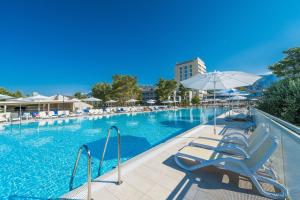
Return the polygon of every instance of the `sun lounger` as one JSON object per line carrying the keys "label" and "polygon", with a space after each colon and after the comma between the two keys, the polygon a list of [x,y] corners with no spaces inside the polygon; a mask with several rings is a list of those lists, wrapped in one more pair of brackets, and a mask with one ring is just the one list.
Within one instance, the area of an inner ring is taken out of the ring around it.
{"label": "sun lounger", "polygon": [[39,111],[39,118],[45,119],[49,117],[48,116],[46,112],[45,111],[41,111],[40,113]]}
{"label": "sun lounger", "polygon": [[[255,186],[261,194],[269,198],[276,199],[282,199],[286,198],[287,194],[286,188],[275,180],[266,176],[261,175],[258,171],[262,169],[264,165],[273,153],[278,145],[278,140],[273,137],[269,136],[257,150],[248,158],[243,159],[231,156],[224,154],[211,150],[197,147],[190,146],[186,146],[180,150],[175,156],[175,162],[182,168],[189,171],[193,171],[205,167],[210,166],[214,166],[219,168],[237,173],[243,176],[249,177]],[[276,193],[267,191],[262,187],[261,183],[267,183],[272,185],[280,191]],[[193,164],[186,164],[191,162]]]}
{"label": "sun lounger", "polygon": [[26,113],[22,113],[24,114],[20,117],[23,119],[28,120],[32,118],[32,115],[28,112],[24,112]]}
{"label": "sun lounger", "polygon": [[231,140],[220,140],[212,139],[208,137],[200,137],[196,139],[189,143],[190,146],[203,147],[203,148],[212,149],[219,152],[224,152],[239,155],[244,157],[247,158],[253,154],[266,139],[268,136],[268,134],[265,127],[259,127],[255,129],[255,130],[247,139],[247,146],[242,145],[237,142],[233,141],[238,138],[236,137],[232,137]]}
{"label": "sun lounger", "polygon": [[54,113],[56,112],[52,111],[49,111],[48,114],[49,117],[52,118],[57,118],[58,116],[59,115]]}

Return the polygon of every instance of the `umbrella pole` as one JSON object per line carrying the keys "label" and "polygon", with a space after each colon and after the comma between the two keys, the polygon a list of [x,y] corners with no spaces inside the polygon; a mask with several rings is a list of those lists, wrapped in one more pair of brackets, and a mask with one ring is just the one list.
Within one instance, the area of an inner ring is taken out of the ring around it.
{"label": "umbrella pole", "polygon": [[21,110],[21,103],[19,109],[19,114],[20,122],[21,124],[21,118],[22,120],[21,113],[22,113]]}
{"label": "umbrella pole", "polygon": [[216,134],[216,107],[215,92],[216,84],[215,75],[214,76],[214,134]]}

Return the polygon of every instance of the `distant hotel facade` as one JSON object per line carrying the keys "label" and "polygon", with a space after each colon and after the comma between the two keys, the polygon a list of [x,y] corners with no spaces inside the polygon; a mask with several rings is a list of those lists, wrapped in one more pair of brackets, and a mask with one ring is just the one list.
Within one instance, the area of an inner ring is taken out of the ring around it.
{"label": "distant hotel facade", "polygon": [[[206,67],[204,62],[198,57],[191,60],[186,61],[178,63],[176,63],[175,68],[175,75],[174,79],[179,83],[184,80],[188,79],[198,74],[205,74],[206,72]],[[189,101],[191,105],[192,96],[199,95],[200,98],[203,97],[203,91],[196,91],[194,90],[189,92]],[[181,99],[179,96],[179,101],[180,103]]]}
{"label": "distant hotel facade", "polygon": [[141,95],[142,99],[142,102],[145,103],[150,100],[156,100],[156,95],[155,90],[156,86],[146,85],[142,85],[144,86],[140,86],[141,91],[142,91]]}
{"label": "distant hotel facade", "polygon": [[202,74],[206,73],[206,67],[204,62],[198,57],[197,58],[190,60],[178,63],[176,63],[175,68],[175,80],[178,82],[185,80],[197,74]]}

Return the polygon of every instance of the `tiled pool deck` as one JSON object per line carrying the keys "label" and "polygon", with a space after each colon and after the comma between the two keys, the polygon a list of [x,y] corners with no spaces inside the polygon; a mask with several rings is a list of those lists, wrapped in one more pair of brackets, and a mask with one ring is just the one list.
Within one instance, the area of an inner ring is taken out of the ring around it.
{"label": "tiled pool deck", "polygon": [[[99,179],[94,180],[92,184],[92,198],[95,200],[99,199],[112,200],[135,200],[133,199],[144,200],[175,199],[193,200],[198,199],[214,200],[221,199],[267,199],[260,196],[249,180],[236,174],[210,167],[195,171],[193,173],[185,171],[178,167],[174,161],[173,155],[181,148],[194,138],[201,135],[201,133],[206,132],[213,133],[213,126],[210,124],[205,124],[197,127],[180,135],[175,138],[152,149],[132,159],[122,166],[122,178],[123,182],[120,186],[115,184],[117,174],[115,170],[103,176]],[[63,196],[68,199],[86,199],[87,191],[85,185]],[[240,127],[245,126],[245,123],[237,122],[233,123],[229,123],[223,120],[224,115],[220,115],[218,119],[217,131],[221,131],[226,125],[236,125]]]}

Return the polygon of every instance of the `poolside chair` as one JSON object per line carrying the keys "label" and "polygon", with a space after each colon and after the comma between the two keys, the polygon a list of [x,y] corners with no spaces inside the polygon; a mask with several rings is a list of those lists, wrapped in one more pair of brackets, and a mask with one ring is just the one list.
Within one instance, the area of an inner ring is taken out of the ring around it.
{"label": "poolside chair", "polygon": [[59,115],[54,113],[56,112],[52,111],[49,111],[48,116],[51,118],[57,118],[58,116]]}
{"label": "poolside chair", "polygon": [[[213,166],[236,173],[249,178],[253,183],[259,192],[261,194],[269,198],[276,199],[283,199],[287,197],[287,189],[282,185],[275,180],[266,176],[261,175],[259,172],[263,167],[275,150],[278,144],[278,140],[274,137],[268,136],[267,138],[259,148],[248,158],[242,159],[216,152],[212,150],[196,147],[190,146],[186,146],[179,150],[175,157],[175,162],[182,168],[189,171],[193,171],[201,168],[209,166]],[[275,193],[267,191],[262,187],[261,183],[267,183],[273,185],[276,189],[280,189],[278,193]],[[186,164],[186,162],[191,162],[194,164]]]}
{"label": "poolside chair", "polygon": [[23,119],[28,120],[32,118],[32,115],[28,112],[24,112],[22,116],[20,117]]}
{"label": "poolside chair", "polygon": [[[241,156],[248,158],[260,147],[267,138],[268,137],[268,133],[266,131],[264,127],[259,127],[255,129],[255,131],[247,138],[246,143],[248,145],[243,145],[239,144],[239,138],[235,137],[231,137],[231,139],[230,140],[226,139],[220,140],[212,139],[208,137],[200,137],[196,139],[189,143],[190,146],[202,147],[208,149],[212,149],[219,152],[224,152]],[[238,142],[234,141],[238,139]],[[230,135],[233,136],[233,134]]]}
{"label": "poolside chair", "polygon": [[48,116],[46,112],[45,111],[41,111],[40,113],[39,111],[39,118],[46,119]]}
{"label": "poolside chair", "polygon": [[0,113],[0,122],[7,122],[7,119],[5,113]]}
{"label": "poolside chair", "polygon": [[11,113],[10,117],[10,121],[13,121],[11,122],[16,121],[20,121],[21,119],[20,115],[17,113]]}
{"label": "poolside chair", "polygon": [[92,115],[96,114],[95,113],[95,110],[93,109],[89,109],[87,113],[87,114]]}

